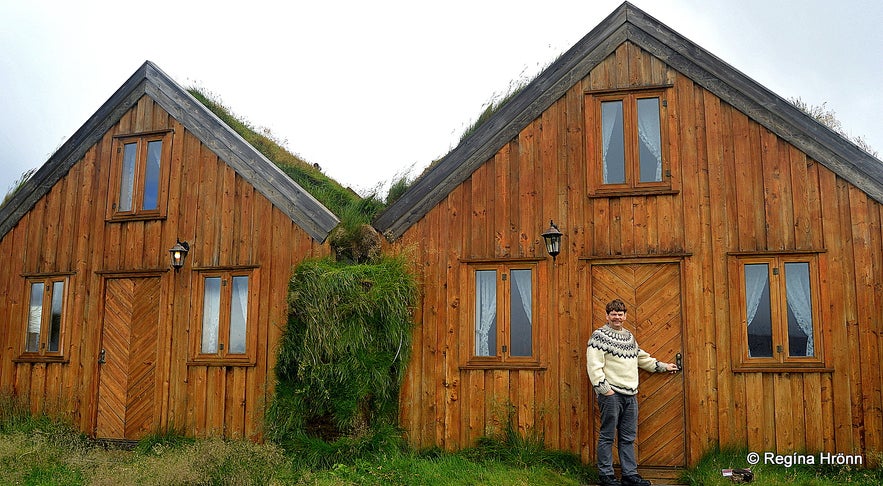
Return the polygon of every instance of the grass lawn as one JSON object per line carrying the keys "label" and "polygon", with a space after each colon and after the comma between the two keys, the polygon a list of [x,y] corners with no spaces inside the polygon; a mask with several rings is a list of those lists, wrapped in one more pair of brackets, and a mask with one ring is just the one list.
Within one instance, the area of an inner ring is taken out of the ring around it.
{"label": "grass lawn", "polygon": [[[321,469],[306,466],[302,458],[311,451],[287,452],[277,445],[215,439],[194,440],[176,436],[156,436],[140,441],[133,451],[107,447],[89,440],[69,427],[47,419],[33,419],[0,427],[0,484],[7,485],[274,485],[570,485],[593,484],[595,470],[582,464],[571,454],[545,450],[534,440],[483,440],[475,447],[456,454],[436,450],[417,452],[400,448],[361,456]],[[791,466],[761,464],[752,467],[757,485],[883,485],[883,469],[859,468],[852,466]],[[747,466],[744,451],[716,451],[706,456],[695,468],[688,471],[684,479],[692,485],[729,485],[732,481],[721,476],[721,469]]]}

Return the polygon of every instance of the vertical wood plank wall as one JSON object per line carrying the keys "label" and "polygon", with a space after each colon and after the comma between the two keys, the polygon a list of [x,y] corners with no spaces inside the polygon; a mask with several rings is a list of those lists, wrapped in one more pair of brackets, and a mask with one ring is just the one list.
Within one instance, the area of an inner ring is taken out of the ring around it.
{"label": "vertical wood plank wall", "polygon": [[[883,450],[883,384],[879,367],[883,353],[880,337],[883,320],[883,207],[858,189],[698,85],[632,44],[625,43],[521,132],[392,245],[398,248],[413,248],[416,267],[422,272],[423,292],[416,314],[415,347],[401,396],[401,418],[411,444],[421,447],[437,445],[451,450],[472,445],[477,437],[499,430],[506,417],[506,405],[513,405],[515,423],[521,432],[542,436],[549,447],[573,451],[587,459],[594,450],[591,426],[592,403],[585,368],[585,346],[590,330],[602,324],[602,316],[591,316],[589,257],[688,254],[683,259],[688,464],[694,464],[704,452],[717,444],[743,446],[756,451],[825,451],[851,454]],[[730,309],[735,296],[727,263],[729,252],[820,250],[820,320],[830,372],[733,372],[731,334],[741,319]],[[665,126],[677,193],[657,196],[587,197],[587,164],[592,164],[595,135],[586,124],[584,98],[587,91],[663,85],[671,84]],[[468,266],[461,260],[545,256],[541,236],[552,217],[564,233],[562,250],[554,266],[550,257],[538,264],[538,352],[545,370],[461,369],[468,358],[473,311],[462,304],[469,301]]]}
{"label": "vertical wood plank wall", "polygon": [[[0,296],[6,303],[0,307],[0,388],[29,398],[32,411],[64,412],[86,433],[94,430],[98,350],[102,323],[103,273],[161,269],[164,307],[160,311],[158,381],[159,428],[181,430],[190,435],[260,438],[264,407],[273,382],[272,371],[278,338],[287,318],[286,296],[291,267],[304,258],[328,254],[327,245],[321,246],[146,95],[85,154],[0,243],[0,265],[7,270],[0,279]],[[216,267],[257,265],[259,281],[250,283],[258,288],[256,329],[248,330],[258,334],[255,366],[188,366],[189,334],[195,331],[194,313],[200,301],[193,291],[199,278],[193,267]],[[114,135],[162,130],[173,129],[167,218],[162,220],[105,222],[107,199],[117,188],[110,187],[111,149]],[[31,363],[14,361],[23,348],[28,292],[24,274],[71,272],[65,313],[66,331],[64,342],[69,360],[65,363]],[[184,268],[177,273],[169,269],[168,250],[178,238],[192,245]]]}

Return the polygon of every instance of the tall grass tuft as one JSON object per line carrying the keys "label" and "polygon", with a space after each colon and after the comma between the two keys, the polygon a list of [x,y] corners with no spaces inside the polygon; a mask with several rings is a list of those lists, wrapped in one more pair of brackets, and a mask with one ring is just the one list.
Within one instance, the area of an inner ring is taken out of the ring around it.
{"label": "tall grass tuft", "polygon": [[501,433],[479,438],[474,447],[462,450],[459,454],[471,460],[480,462],[487,461],[497,461],[519,468],[543,467],[577,477],[580,481],[587,482],[597,479],[596,471],[591,467],[583,464],[579,456],[574,453],[546,448],[543,437],[535,432],[521,433],[515,425],[515,407],[509,403],[506,407],[507,417]]}
{"label": "tall grass tuft", "polygon": [[403,256],[378,258],[375,263],[354,265],[323,259],[305,261],[296,268],[289,287],[289,321],[281,339],[275,371],[279,381],[267,413],[268,437],[291,451],[311,451],[318,455],[344,459],[364,451],[389,450],[400,446],[393,437],[401,437],[396,429],[399,391],[411,345],[411,311],[416,299],[416,285]]}
{"label": "tall grass tuft", "polygon": [[7,192],[0,204],[2,206],[11,199],[32,176],[36,172],[37,168],[33,168],[28,170],[21,174],[17,180],[7,189]]}

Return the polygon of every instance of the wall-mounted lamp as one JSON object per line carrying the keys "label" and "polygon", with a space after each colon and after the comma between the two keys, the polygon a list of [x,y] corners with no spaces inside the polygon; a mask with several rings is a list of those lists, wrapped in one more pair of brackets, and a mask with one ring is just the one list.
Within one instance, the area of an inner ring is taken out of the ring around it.
{"label": "wall-mounted lamp", "polygon": [[553,262],[556,256],[560,253],[561,238],[562,234],[552,220],[550,220],[550,227],[542,234],[548,254],[553,257]]}
{"label": "wall-mounted lamp", "polygon": [[186,241],[182,242],[179,239],[176,244],[169,250],[171,259],[171,265],[175,270],[176,272],[183,266],[185,258],[189,251],[189,245]]}

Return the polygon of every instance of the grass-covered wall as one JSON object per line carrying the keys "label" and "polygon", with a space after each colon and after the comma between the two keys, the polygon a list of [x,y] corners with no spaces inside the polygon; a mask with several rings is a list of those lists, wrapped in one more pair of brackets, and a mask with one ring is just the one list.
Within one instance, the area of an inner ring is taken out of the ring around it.
{"label": "grass-covered wall", "polygon": [[268,410],[268,437],[287,448],[302,446],[304,441],[317,440],[333,442],[341,438],[358,438],[397,428],[398,397],[411,346],[412,309],[416,301],[417,286],[404,257],[381,257],[372,262],[357,264],[336,262],[329,259],[307,260],[295,269],[289,288],[289,320],[280,343],[276,368],[277,382],[274,396]]}

